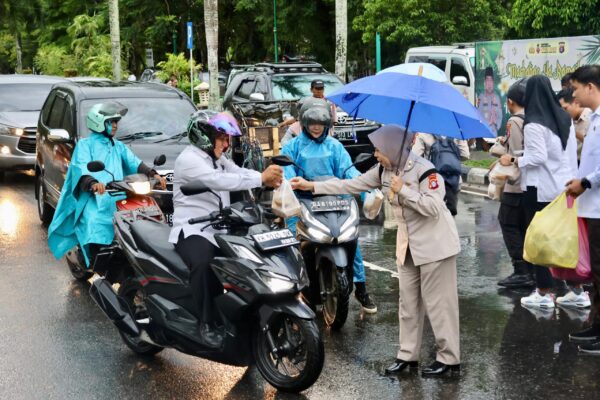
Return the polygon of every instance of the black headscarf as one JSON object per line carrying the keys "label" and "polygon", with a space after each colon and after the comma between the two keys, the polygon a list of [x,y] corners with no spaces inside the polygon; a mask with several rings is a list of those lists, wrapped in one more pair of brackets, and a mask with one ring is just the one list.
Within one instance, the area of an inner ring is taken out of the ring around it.
{"label": "black headscarf", "polygon": [[543,75],[536,75],[531,77],[527,80],[524,103],[525,113],[525,124],[532,123],[536,123],[545,126],[560,138],[563,150],[566,148],[568,138],[570,133],[571,119],[568,113],[562,109],[558,100],[552,89],[549,78]]}

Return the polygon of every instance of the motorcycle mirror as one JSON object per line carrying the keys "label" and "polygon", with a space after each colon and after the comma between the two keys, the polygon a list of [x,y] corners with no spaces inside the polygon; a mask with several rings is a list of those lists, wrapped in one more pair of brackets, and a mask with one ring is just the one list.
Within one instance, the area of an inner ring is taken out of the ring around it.
{"label": "motorcycle mirror", "polygon": [[92,161],[88,163],[87,166],[88,171],[93,172],[99,172],[104,170],[105,168],[105,164],[101,161]]}
{"label": "motorcycle mirror", "polygon": [[294,161],[288,156],[286,155],[276,155],[278,156],[274,156],[271,158],[271,162],[276,165],[284,167],[286,166],[295,165]]}
{"label": "motorcycle mirror", "polygon": [[166,160],[166,156],[163,154],[162,154],[158,156],[154,159],[154,166],[161,166],[165,164]]}

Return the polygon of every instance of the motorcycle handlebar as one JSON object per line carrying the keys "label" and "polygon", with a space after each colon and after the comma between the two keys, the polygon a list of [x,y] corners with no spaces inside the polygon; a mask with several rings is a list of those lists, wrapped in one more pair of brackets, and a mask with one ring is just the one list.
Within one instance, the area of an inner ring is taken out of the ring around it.
{"label": "motorcycle handlebar", "polygon": [[207,222],[212,220],[212,217],[210,216],[206,216],[202,217],[198,217],[189,219],[188,222],[190,225],[195,224],[201,223],[203,222]]}

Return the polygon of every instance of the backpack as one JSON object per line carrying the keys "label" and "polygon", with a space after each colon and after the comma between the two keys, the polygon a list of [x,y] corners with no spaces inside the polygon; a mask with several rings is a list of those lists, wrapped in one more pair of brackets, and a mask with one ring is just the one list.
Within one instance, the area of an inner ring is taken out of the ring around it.
{"label": "backpack", "polygon": [[434,165],[439,174],[443,177],[446,183],[450,185],[453,189],[458,190],[459,180],[461,173],[460,151],[454,140],[440,136],[431,147],[429,155],[429,159]]}

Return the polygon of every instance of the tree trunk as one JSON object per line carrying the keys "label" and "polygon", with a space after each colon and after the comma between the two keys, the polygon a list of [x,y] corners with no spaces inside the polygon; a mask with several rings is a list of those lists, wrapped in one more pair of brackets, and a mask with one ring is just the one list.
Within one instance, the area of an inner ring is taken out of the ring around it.
{"label": "tree trunk", "polygon": [[116,81],[121,81],[121,62],[120,35],[119,12],[119,7],[118,0],[109,0],[109,13],[110,27],[111,49],[112,60],[113,80]]}
{"label": "tree trunk", "polygon": [[214,109],[220,109],[218,78],[218,0],[204,0],[204,19],[207,47],[207,60],[209,75],[210,76],[209,83],[210,87],[209,92],[209,108]]}
{"label": "tree trunk", "polygon": [[16,46],[16,73],[20,74],[23,72],[22,59],[21,34],[17,31],[15,36]]}
{"label": "tree trunk", "polygon": [[335,46],[335,72],[343,82],[346,82],[347,54],[347,0],[335,0],[336,41]]}

